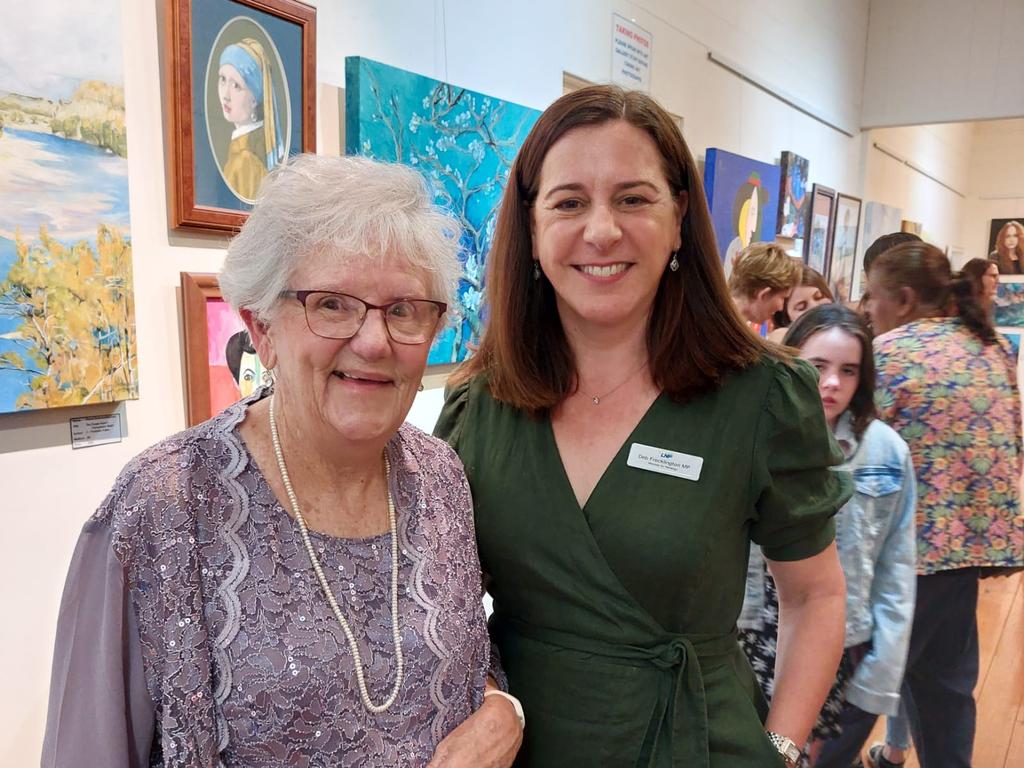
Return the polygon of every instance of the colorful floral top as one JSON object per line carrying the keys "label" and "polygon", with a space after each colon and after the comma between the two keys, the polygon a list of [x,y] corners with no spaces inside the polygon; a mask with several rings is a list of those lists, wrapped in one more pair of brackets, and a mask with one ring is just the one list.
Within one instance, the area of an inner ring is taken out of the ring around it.
{"label": "colorful floral top", "polygon": [[1001,336],[998,344],[984,345],[959,319],[936,318],[913,321],[874,339],[878,378],[877,399],[882,419],[891,425],[909,445],[918,481],[917,534],[917,568],[919,575],[970,567],[1019,567],[1024,565],[1024,520],[1019,501],[1021,470],[1021,418],[1015,363],[1007,342]]}

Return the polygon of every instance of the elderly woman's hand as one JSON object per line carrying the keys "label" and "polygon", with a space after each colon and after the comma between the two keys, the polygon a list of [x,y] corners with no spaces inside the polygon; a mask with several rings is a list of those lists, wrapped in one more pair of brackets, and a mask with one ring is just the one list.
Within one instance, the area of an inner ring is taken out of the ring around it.
{"label": "elderly woman's hand", "polygon": [[488,696],[478,710],[448,735],[437,747],[428,768],[510,768],[521,744],[523,731],[512,703],[500,696]]}

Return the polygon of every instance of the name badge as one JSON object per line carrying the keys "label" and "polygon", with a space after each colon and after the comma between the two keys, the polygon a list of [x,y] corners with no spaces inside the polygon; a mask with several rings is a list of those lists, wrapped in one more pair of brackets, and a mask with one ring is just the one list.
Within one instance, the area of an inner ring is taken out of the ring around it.
{"label": "name badge", "polygon": [[635,443],[631,445],[627,462],[628,466],[694,481],[699,479],[704,459],[700,457],[646,445]]}

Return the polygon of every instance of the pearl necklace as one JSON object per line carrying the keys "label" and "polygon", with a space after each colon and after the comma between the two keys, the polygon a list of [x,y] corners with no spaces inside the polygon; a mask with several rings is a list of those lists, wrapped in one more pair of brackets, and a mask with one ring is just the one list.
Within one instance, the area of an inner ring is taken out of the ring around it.
{"label": "pearl necklace", "polygon": [[396,700],[404,678],[404,663],[398,617],[398,542],[395,510],[390,490],[390,463],[386,454],[384,456],[389,526],[392,544],[391,588],[390,592],[392,629],[396,664],[396,680],[389,696],[382,704],[376,705],[371,701],[365,680],[361,655],[350,628],[329,585],[311,542],[307,526],[291,483],[282,452],[275,417],[275,396],[271,394],[269,406],[269,419],[273,447],[283,482],[311,564],[331,608],[345,635],[353,658],[357,682],[361,699],[366,709],[372,713],[379,714],[388,710]]}

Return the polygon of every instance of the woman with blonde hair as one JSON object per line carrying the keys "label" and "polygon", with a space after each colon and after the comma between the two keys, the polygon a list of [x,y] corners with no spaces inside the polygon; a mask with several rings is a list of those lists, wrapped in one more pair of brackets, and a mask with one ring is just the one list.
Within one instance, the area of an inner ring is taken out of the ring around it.
{"label": "woman with blonde hair", "polygon": [[802,277],[802,265],[800,261],[788,255],[783,246],[777,243],[755,243],[742,250],[737,256],[731,273],[728,278],[728,288],[741,315],[749,322],[755,325],[761,325],[782,309]]}

